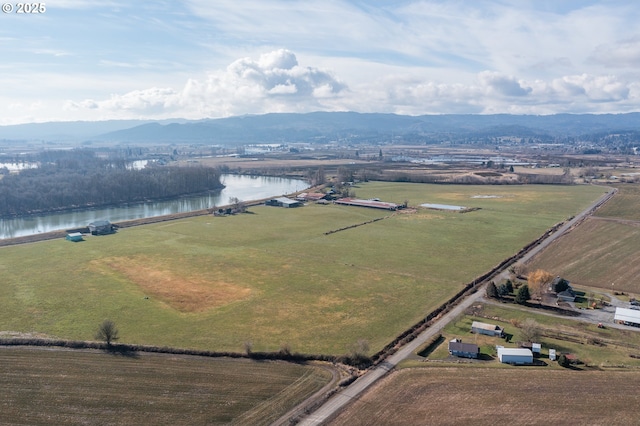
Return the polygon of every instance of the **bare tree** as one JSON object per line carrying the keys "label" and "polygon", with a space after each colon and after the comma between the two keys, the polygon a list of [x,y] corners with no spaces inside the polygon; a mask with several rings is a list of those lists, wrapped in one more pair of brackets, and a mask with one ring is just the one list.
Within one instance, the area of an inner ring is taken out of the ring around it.
{"label": "bare tree", "polygon": [[103,340],[110,346],[112,341],[118,340],[118,330],[115,325],[113,321],[107,319],[103,321],[100,325],[96,334],[96,339]]}
{"label": "bare tree", "polygon": [[540,325],[533,319],[527,318],[521,325],[520,333],[523,339],[528,342],[535,342],[539,340],[541,336],[541,332]]}

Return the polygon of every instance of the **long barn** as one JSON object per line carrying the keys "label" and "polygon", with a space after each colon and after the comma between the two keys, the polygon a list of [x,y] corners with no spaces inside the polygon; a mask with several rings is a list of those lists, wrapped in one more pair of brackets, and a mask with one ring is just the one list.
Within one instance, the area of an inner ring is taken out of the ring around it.
{"label": "long barn", "polygon": [[372,200],[367,200],[351,198],[340,198],[342,199],[335,200],[334,203],[344,205],[365,207],[382,209],[396,211],[402,206],[394,203]]}
{"label": "long barn", "polygon": [[616,323],[633,326],[640,327],[640,311],[624,308],[616,307],[614,318],[614,322]]}

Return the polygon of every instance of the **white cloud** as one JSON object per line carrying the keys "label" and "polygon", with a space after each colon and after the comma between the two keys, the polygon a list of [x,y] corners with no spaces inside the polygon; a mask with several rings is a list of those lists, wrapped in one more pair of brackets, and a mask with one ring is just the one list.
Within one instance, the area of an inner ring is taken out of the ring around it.
{"label": "white cloud", "polygon": [[635,68],[640,66],[640,36],[636,36],[636,37],[618,42],[606,44],[598,45],[589,59],[606,67],[626,67]]}
{"label": "white cloud", "polygon": [[329,72],[317,68],[300,66],[294,53],[284,48],[261,55],[259,59],[241,58],[230,64],[225,70],[212,72],[205,80],[189,79],[180,91],[169,88],[154,88],[133,91],[120,95],[112,95],[108,100],[98,100],[70,101],[65,105],[68,110],[92,109],[120,116],[128,112],[146,116],[180,116],[192,118],[217,117],[248,113],[256,113],[272,111],[289,111],[306,112],[325,108],[324,101],[339,97],[347,87]]}

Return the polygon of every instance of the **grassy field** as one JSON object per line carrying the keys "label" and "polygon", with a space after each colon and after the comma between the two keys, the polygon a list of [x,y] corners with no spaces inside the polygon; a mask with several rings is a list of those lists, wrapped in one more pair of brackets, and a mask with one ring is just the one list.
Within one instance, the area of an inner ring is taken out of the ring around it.
{"label": "grassy field", "polygon": [[443,368],[405,369],[393,373],[378,383],[366,394],[358,399],[329,424],[333,426],[347,425],[351,426],[376,424],[393,425],[429,424],[448,425],[494,425],[498,424],[519,425],[548,424],[597,425],[624,425],[637,424],[638,414],[637,384],[640,379],[640,370],[611,372],[589,371],[551,370],[544,367],[520,367],[512,369],[465,368],[448,367]]}
{"label": "grassy field", "polygon": [[[508,347],[517,347],[517,342],[525,340],[520,336],[520,329],[514,324],[523,323],[528,319],[533,319],[538,323],[543,336],[540,340],[542,347],[542,360],[548,364],[548,369],[563,369],[556,362],[548,361],[548,348],[554,348],[559,353],[575,353],[584,364],[584,368],[607,368],[621,366],[640,368],[640,360],[629,355],[640,356],[640,333],[634,330],[623,330],[609,327],[600,329],[594,324],[579,321],[579,319],[566,319],[540,314],[531,309],[489,304],[478,304],[476,310],[482,316],[464,315],[443,329],[443,342],[429,355],[428,360],[444,360],[449,358],[447,341],[459,337],[463,342],[478,344],[482,354],[493,356],[495,360],[484,364],[488,366],[503,368],[506,366],[497,362],[496,345],[502,345]],[[488,322],[499,325],[504,328],[506,333],[512,335],[509,343],[500,338],[482,335],[470,334],[472,321]]]}
{"label": "grassy field", "polygon": [[52,425],[75,424],[140,424],[171,425],[226,424],[267,425],[330,381],[331,373],[319,367],[282,363],[141,354],[137,357],[126,357],[95,352],[2,348],[0,352],[0,387],[2,391],[0,402],[0,424]]}
{"label": "grassy field", "polygon": [[[396,213],[356,207],[310,205],[297,209],[251,207],[251,213],[229,217],[199,217],[125,229],[112,236],[89,237],[81,244],[57,240],[0,249],[0,270],[4,279],[0,291],[0,330],[41,333],[64,338],[91,340],[100,322],[107,317],[117,323],[123,342],[220,350],[243,351],[246,342],[251,342],[254,350],[277,350],[286,345],[294,352],[343,354],[359,339],[367,339],[374,352],[476,277],[513,254],[552,225],[577,213],[605,191],[601,188],[586,186],[469,186],[380,183],[368,183],[354,189],[357,196],[395,202],[456,204],[481,209],[465,214],[419,209],[413,213]],[[389,216],[383,220],[329,235],[325,232]]]}
{"label": "grassy field", "polygon": [[596,216],[603,217],[617,218],[633,220],[640,220],[640,184],[625,184],[623,185],[617,185],[618,191],[615,197],[596,212]]}
{"label": "grassy field", "polygon": [[579,285],[640,294],[640,264],[637,260],[640,256],[640,185],[628,185],[619,186],[619,193],[602,208],[596,212],[596,217],[589,219],[575,230],[558,240],[528,265],[528,270],[544,269],[556,275],[560,275]]}

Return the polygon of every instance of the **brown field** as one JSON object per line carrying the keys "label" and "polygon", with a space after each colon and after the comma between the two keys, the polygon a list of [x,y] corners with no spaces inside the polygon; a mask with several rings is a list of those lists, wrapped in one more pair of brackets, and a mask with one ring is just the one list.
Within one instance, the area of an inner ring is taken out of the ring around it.
{"label": "brown field", "polygon": [[515,367],[504,369],[490,369],[470,367],[435,367],[401,370],[393,373],[382,380],[345,410],[329,424],[350,426],[378,424],[383,425],[533,425],[546,424],[577,425],[625,425],[638,424],[640,395],[637,391],[640,371],[597,371],[547,370],[542,367]]}
{"label": "brown field", "polygon": [[[352,158],[332,159],[297,159],[275,158],[247,158],[221,157],[219,158],[203,158],[196,160],[198,164],[212,167],[227,166],[233,170],[240,168],[243,170],[260,169],[297,168],[307,169],[306,168],[323,166],[327,168],[332,168],[344,165],[363,164],[368,164],[369,162]],[[185,162],[181,165],[193,164],[193,159],[190,163]]]}
{"label": "brown field", "polygon": [[542,253],[534,258],[527,266],[528,270],[544,269],[555,275],[561,275],[577,285],[602,288],[609,290],[640,293],[640,228],[640,185],[628,184],[619,187],[619,192],[604,206],[595,213],[595,217],[590,218],[575,229],[555,242]]}
{"label": "brown field", "polygon": [[132,257],[116,257],[99,259],[91,262],[93,266],[101,269],[102,273],[112,273],[121,274],[129,281],[135,283],[144,294],[161,301],[173,308],[184,313],[205,311],[210,308],[222,306],[249,297],[252,289],[216,279],[212,280],[204,276],[195,274],[191,271],[179,272],[163,263],[145,256],[134,256]]}
{"label": "brown field", "polygon": [[331,372],[317,366],[277,362],[261,362],[223,358],[209,358],[186,356],[171,356],[140,353],[129,357],[96,352],[13,348],[0,349],[0,425],[203,425],[208,424],[268,425],[331,381]]}

